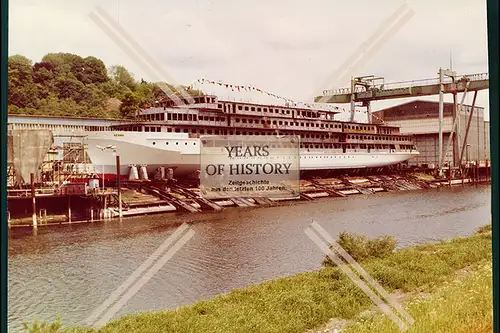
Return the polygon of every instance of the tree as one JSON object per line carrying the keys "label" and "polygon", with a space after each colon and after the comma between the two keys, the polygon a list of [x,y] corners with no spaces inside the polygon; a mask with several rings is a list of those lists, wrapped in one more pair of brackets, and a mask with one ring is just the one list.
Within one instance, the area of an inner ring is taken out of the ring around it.
{"label": "tree", "polygon": [[132,74],[122,66],[120,65],[115,65],[109,68],[109,74],[112,80],[118,84],[121,85],[125,86],[132,90],[132,91],[135,90],[137,84]]}
{"label": "tree", "polygon": [[22,108],[32,107],[36,108],[38,104],[38,92],[37,87],[33,81],[32,61],[23,56],[19,55],[15,55],[8,58],[8,76],[9,80],[8,95],[8,103],[17,107]]}
{"label": "tree", "polygon": [[71,73],[75,74],[76,69],[78,69],[78,65],[82,65],[84,62],[83,58],[77,55],[69,53],[49,53],[42,58],[42,62],[47,62],[52,64],[57,70],[59,75]]}
{"label": "tree", "polygon": [[142,79],[138,83],[134,77],[125,67],[120,65],[113,66],[107,71],[105,65],[100,59],[90,56],[84,58],[78,55],[69,53],[48,53],[40,61],[34,64],[27,58],[21,55],[10,56],[8,60],[9,90],[8,95],[9,113],[24,114],[63,115],[78,115],[92,117],[133,117],[140,107],[154,106],[156,102],[168,96],[164,91],[176,93],[181,89],[187,90],[189,94],[196,95],[202,93],[182,87],[176,87],[164,82],[157,83],[147,82]]}
{"label": "tree", "polygon": [[52,63],[46,62],[40,62],[34,64],[33,69],[33,80],[36,85],[38,89],[38,97],[41,99],[46,98],[50,92],[54,92],[56,90],[55,83],[56,83],[57,71],[55,67]]}
{"label": "tree", "polygon": [[128,93],[127,93],[122,101],[122,103],[119,108],[121,116],[124,118],[132,118],[135,116],[135,112],[139,109],[139,99],[134,92],[130,92]]}
{"label": "tree", "polygon": [[86,86],[81,82],[75,78],[72,74],[66,74],[68,75],[61,76],[57,78],[56,86],[58,90],[58,98],[63,99],[69,98],[73,99],[77,102],[81,102],[85,97],[88,93],[86,90]]}
{"label": "tree", "polygon": [[72,72],[78,80],[85,84],[94,84],[107,82],[109,79],[107,73],[106,67],[102,61],[94,57],[87,57],[79,61],[73,63]]}
{"label": "tree", "polygon": [[137,86],[135,92],[136,95],[138,99],[138,104],[140,107],[144,107],[153,105],[153,91],[152,93],[153,86],[150,84],[146,83],[142,83],[138,85]]}

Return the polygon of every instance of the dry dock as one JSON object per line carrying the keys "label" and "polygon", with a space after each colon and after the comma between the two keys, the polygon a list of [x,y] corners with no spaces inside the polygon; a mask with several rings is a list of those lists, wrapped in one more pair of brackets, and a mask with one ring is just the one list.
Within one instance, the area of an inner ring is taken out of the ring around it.
{"label": "dry dock", "polygon": [[53,189],[28,189],[9,192],[9,227],[35,227],[58,224],[96,222],[120,217],[120,209],[119,200],[121,196],[121,216],[126,217],[160,213],[177,212],[195,213],[220,211],[228,207],[252,208],[279,205],[280,201],[301,200],[311,201],[326,197],[346,197],[354,195],[369,195],[381,192],[388,192],[418,190],[448,186],[458,186],[489,181],[487,174],[482,177],[477,176],[458,179],[437,179],[432,175],[424,173],[398,174],[310,179],[300,181],[300,196],[287,198],[230,198],[223,200],[208,200],[201,197],[199,190],[195,184],[185,184],[154,180],[126,182],[121,184],[121,193],[115,188],[100,189],[96,188],[90,189],[84,184],[69,184],[56,195]]}

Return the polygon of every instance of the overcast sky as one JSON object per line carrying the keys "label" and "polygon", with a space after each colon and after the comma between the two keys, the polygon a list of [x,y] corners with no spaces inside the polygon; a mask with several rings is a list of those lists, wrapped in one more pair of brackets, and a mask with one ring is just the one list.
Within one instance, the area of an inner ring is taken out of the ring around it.
{"label": "overcast sky", "polygon": [[[335,88],[326,84],[332,82],[333,75],[403,2],[394,0],[371,1],[309,0],[292,1],[262,0],[243,1],[217,0],[86,0],[74,1],[52,0],[17,0],[10,2],[10,26],[9,55],[22,54],[36,62],[48,52],[66,52],[101,58],[107,66],[121,64],[131,71],[137,79],[152,80],[150,76],[95,24],[88,14],[98,5],[110,14],[149,54],[177,83],[189,85],[201,78],[239,85],[249,85],[293,100],[311,102],[311,97],[325,89]],[[439,67],[449,68],[451,49],[453,69],[460,74],[488,72],[486,1],[476,0],[414,0],[405,2],[414,14],[398,31],[353,74],[383,76],[387,82],[435,78]],[[223,96],[261,101],[264,96],[259,93],[239,93],[212,85],[198,85],[194,87]],[[374,103],[374,110],[407,101],[400,99]],[[476,104],[488,108],[488,91],[480,91]],[[338,87],[350,85],[347,77]],[[466,100],[472,103],[472,93]],[[444,100],[453,101],[450,95]]]}

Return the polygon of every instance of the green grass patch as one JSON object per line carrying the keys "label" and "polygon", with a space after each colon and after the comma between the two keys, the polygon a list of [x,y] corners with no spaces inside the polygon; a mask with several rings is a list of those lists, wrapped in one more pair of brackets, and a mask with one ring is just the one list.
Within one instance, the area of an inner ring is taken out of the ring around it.
{"label": "green grass patch", "polygon": [[[415,321],[413,325],[408,328],[407,333],[428,332],[438,333],[442,332],[465,333],[481,333],[492,332],[493,319],[492,314],[492,265],[490,261],[486,261],[476,266],[450,283],[445,282],[444,286],[437,292],[430,297],[420,296],[411,297],[405,309]],[[343,333],[370,333],[374,332],[383,333],[400,333],[399,328],[386,317],[378,314],[372,316],[359,318],[357,322],[349,325],[342,330]]]}
{"label": "green grass patch", "polygon": [[[318,271],[299,274],[295,276],[283,278],[238,290],[174,310],[128,315],[114,320],[99,330],[82,329],[78,328],[37,331],[26,331],[43,333],[66,332],[156,332],[298,332],[302,333],[328,322],[333,318],[352,320],[357,318],[362,312],[373,308],[373,304],[365,294],[336,267],[327,267]],[[371,258],[362,262],[363,268],[389,292],[405,293],[421,289],[434,291],[452,278],[458,270],[491,260],[491,234],[484,230],[466,238],[458,238],[438,243],[407,248],[395,252],[383,250],[382,257]]]}

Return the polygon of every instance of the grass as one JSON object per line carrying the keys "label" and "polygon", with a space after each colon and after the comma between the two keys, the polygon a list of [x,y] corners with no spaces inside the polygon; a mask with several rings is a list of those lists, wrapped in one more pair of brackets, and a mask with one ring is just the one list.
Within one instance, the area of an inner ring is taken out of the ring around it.
{"label": "grass", "polygon": [[[373,239],[367,239],[365,236],[346,232],[341,232],[337,241],[337,244],[348,253],[349,253],[352,258],[358,262],[368,260],[366,259],[382,258],[386,257],[393,252],[396,247],[397,242],[394,236],[383,236]],[[327,255],[323,261],[323,266],[328,267],[334,267],[336,265]],[[329,249],[333,249],[331,245]]]}
{"label": "grass", "polygon": [[[416,322],[405,332],[409,333],[426,332],[481,333],[492,332],[493,317],[492,312],[492,265],[489,261],[477,265],[464,275],[457,278],[451,283],[447,283],[436,293],[430,297],[420,296],[413,297],[405,308]],[[357,321],[343,329],[342,333],[365,333],[372,332],[387,333],[392,332],[397,333],[401,332],[394,323],[383,316],[377,314],[366,318],[361,317]]]}
{"label": "grass", "polygon": [[[97,332],[101,333],[116,332],[303,332],[318,327],[334,318],[355,321],[359,319],[359,314],[374,308],[367,296],[336,267],[328,267],[318,271],[305,273],[252,286],[174,310],[128,315],[115,320],[98,330],[83,328],[60,328],[35,331],[28,328],[28,332],[46,333],[65,332]],[[366,271],[390,292],[407,293],[423,290],[438,295],[444,295],[440,288],[452,280],[456,272],[468,267],[477,267],[483,263],[491,261],[491,233],[487,227],[468,238],[458,238],[438,243],[408,248],[393,252],[382,258],[372,258],[362,262]],[[467,311],[468,300],[464,298],[461,302],[456,299],[450,300],[445,304],[454,304],[459,312],[445,312],[438,296],[433,304],[433,299],[421,304],[416,303],[411,305],[416,318],[420,318],[433,309],[438,314],[436,318],[442,318],[443,327],[457,323],[453,316],[460,316],[463,322],[469,322],[468,316],[487,326],[489,319],[473,310]],[[371,321],[365,320],[361,329],[370,325],[392,325],[374,316]],[[491,302],[484,298],[486,287],[477,291],[482,296],[476,300],[491,310]],[[478,281],[469,283],[481,284],[487,278],[479,274]],[[481,273],[489,268],[483,265]],[[429,332],[424,330],[416,330],[412,332]],[[366,332],[374,332],[370,328],[366,328]]]}

